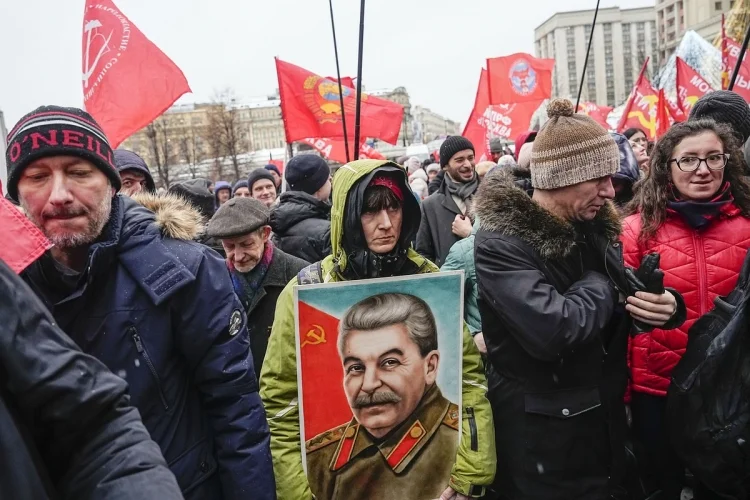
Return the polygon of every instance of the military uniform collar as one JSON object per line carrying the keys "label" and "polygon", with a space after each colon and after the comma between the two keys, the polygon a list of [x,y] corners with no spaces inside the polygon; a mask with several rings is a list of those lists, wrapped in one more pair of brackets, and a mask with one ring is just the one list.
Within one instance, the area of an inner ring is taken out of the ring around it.
{"label": "military uniform collar", "polygon": [[[448,416],[451,403],[443,397],[437,385],[433,384],[424,395],[418,407],[407,419],[380,442],[376,440],[353,418],[343,431],[344,435],[334,456],[331,465],[331,470],[338,470],[364,451],[372,447],[376,447],[392,470],[396,473],[401,473],[419,453]],[[457,419],[457,414],[449,417]]]}

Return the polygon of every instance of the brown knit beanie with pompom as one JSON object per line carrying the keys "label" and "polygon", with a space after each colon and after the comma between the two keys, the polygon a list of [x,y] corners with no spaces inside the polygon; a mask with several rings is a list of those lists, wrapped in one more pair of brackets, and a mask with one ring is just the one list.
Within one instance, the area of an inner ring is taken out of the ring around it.
{"label": "brown knit beanie with pompom", "polygon": [[605,129],[588,116],[574,113],[573,103],[566,99],[554,99],[549,104],[547,110],[549,120],[538,133],[533,145],[531,161],[531,180],[534,188],[548,190],[564,187],[616,174],[620,165],[619,150],[615,141]]}

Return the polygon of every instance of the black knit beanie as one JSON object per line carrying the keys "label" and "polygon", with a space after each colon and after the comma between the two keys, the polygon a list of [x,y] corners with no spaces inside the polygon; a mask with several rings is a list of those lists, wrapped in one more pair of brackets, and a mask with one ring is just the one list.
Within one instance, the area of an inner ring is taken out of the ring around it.
{"label": "black knit beanie", "polygon": [[324,186],[330,177],[330,168],[324,159],[319,156],[312,154],[295,155],[288,163],[285,170],[285,176],[288,186],[291,191],[302,191],[312,195]]}
{"label": "black knit beanie", "polygon": [[464,150],[470,150],[475,151],[474,146],[469,140],[461,136],[448,136],[442,144],[440,148],[440,161],[441,167],[447,166],[451,158],[457,153]]}
{"label": "black knit beanie", "polygon": [[750,138],[750,107],[743,97],[733,91],[723,90],[715,90],[701,97],[694,105],[690,112],[689,119],[691,121],[702,119],[710,119],[718,123],[722,123],[727,125],[733,130],[740,135],[743,143]]}
{"label": "black knit beanie", "polygon": [[7,142],[6,159],[8,171],[8,193],[14,200],[18,200],[18,182],[25,167],[38,159],[53,156],[77,156],[89,161],[103,172],[110,180],[116,191],[121,189],[121,180],[114,163],[112,148],[99,124],[86,112],[80,109],[55,106],[42,106],[24,116],[9,133]]}

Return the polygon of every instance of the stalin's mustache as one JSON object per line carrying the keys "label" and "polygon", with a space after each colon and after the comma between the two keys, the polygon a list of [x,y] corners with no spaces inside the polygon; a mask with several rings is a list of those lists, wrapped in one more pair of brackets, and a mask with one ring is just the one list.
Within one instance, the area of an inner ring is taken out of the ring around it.
{"label": "stalin's mustache", "polygon": [[354,409],[359,409],[382,404],[398,403],[402,400],[399,396],[392,392],[388,391],[381,392],[377,392],[372,394],[364,394],[357,397],[353,404]]}

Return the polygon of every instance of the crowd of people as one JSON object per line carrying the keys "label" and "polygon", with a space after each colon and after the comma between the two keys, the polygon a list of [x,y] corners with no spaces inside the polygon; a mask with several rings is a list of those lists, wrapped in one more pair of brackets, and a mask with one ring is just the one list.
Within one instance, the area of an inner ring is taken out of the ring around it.
{"label": "crowd of people", "polygon": [[[314,497],[310,485],[318,470],[303,465],[299,407],[294,292],[297,286],[462,270],[464,284],[460,443],[454,457],[435,457],[432,469],[451,471],[448,484],[434,484],[426,499],[558,500],[677,500],[690,490],[696,500],[748,499],[750,470],[737,456],[727,457],[721,481],[689,466],[675,443],[677,424],[668,410],[672,373],[692,346],[693,326],[736,288],[750,244],[750,184],[743,145],[750,135],[750,108],[738,94],[718,90],[698,100],[687,122],[674,125],[652,145],[642,129],[613,134],[560,98],[548,104],[549,122],[516,138],[512,152],[499,138],[490,141],[491,159],[477,163],[475,145],[459,135],[446,138],[436,159],[356,160],[332,172],[327,162],[316,154],[296,155],[282,169],[270,164],[233,183],[190,178],[158,189],[146,162],[132,151],[113,150],[95,119],[80,109],[45,106],[26,114],[9,132],[7,200],[0,200],[0,226],[9,237],[0,250],[0,382],[0,438],[6,466],[0,474],[0,497],[27,499],[219,499],[406,498],[409,485],[376,449],[382,436],[370,436],[374,447],[369,491],[351,491],[352,473],[343,468],[336,484]],[[737,440],[737,455],[749,457],[744,440]]]}

